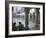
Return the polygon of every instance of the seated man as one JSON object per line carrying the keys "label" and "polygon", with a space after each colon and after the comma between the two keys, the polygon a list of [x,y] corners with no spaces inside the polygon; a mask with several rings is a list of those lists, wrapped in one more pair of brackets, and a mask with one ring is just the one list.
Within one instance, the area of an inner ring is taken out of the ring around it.
{"label": "seated man", "polygon": [[12,27],[12,31],[16,31],[16,23],[13,23]]}
{"label": "seated man", "polygon": [[19,31],[22,30],[24,30],[24,26],[20,21],[18,26],[19,27],[17,27]]}

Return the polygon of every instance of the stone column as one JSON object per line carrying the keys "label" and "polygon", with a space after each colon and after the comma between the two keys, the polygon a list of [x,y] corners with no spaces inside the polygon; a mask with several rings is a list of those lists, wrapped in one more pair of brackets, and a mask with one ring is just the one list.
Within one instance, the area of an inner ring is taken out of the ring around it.
{"label": "stone column", "polygon": [[28,20],[29,8],[25,8],[25,27],[27,31],[29,29],[28,24],[29,23]]}
{"label": "stone column", "polygon": [[39,10],[40,9],[36,8],[36,27],[40,26],[38,25],[40,22],[40,15]]}

